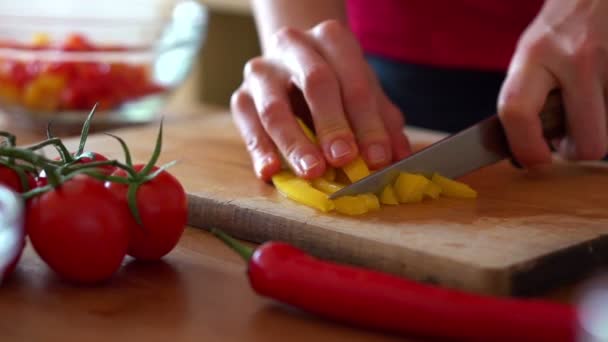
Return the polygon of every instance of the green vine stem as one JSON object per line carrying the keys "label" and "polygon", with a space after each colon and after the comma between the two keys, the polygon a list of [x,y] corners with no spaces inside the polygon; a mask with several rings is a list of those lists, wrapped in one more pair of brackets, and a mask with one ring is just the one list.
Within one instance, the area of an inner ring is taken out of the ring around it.
{"label": "green vine stem", "polygon": [[24,191],[28,191],[29,189],[29,182],[26,174],[26,170],[24,170],[28,167],[24,165],[17,165],[16,163],[12,162],[11,161],[7,162],[2,159],[0,159],[0,165],[1,165],[10,169],[16,172],[18,176],[21,186]]}
{"label": "green vine stem", "polygon": [[96,110],[98,103],[95,103],[95,104],[88,115],[83,125],[80,137],[80,140],[78,148],[76,153],[74,154],[77,156],[81,155],[83,153],[89,133],[90,128],[92,120]]}
{"label": "green vine stem", "polygon": [[232,249],[238,253],[244,260],[248,261],[253,257],[254,251],[250,248],[238,242],[233,238],[227,234],[220,230],[216,228],[210,228],[210,232],[221,240]]}
{"label": "green vine stem", "polygon": [[51,161],[52,163],[57,164],[68,163],[74,160],[71,155],[67,148],[59,138],[51,138],[30,146],[26,149],[33,151],[38,150],[50,145],[53,145],[58,151],[63,162],[55,161]]}
{"label": "green vine stem", "polygon": [[13,147],[9,148],[5,147],[0,150],[0,156],[18,159],[25,161],[35,166],[41,167],[45,172],[47,176],[48,181],[54,186],[58,184],[58,179],[55,173],[56,165],[53,165],[53,162],[46,158],[37,154],[32,151],[25,149],[21,149]]}
{"label": "green vine stem", "polygon": [[125,156],[125,161],[126,165],[132,168],[133,166],[131,154],[129,149],[125,141],[121,138],[117,136],[110,133],[104,133],[107,135],[117,140],[120,144],[123,150],[123,152]]}

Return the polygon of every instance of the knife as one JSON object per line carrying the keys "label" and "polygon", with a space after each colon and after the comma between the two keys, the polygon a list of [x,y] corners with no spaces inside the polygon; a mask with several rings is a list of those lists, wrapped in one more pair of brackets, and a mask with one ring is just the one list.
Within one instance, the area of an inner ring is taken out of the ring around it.
{"label": "knife", "polygon": [[[518,165],[511,152],[508,143],[503,127],[498,116],[494,115],[460,132],[447,137],[402,160],[337,191],[330,195],[330,200],[342,196],[366,193],[378,193],[383,190],[385,186],[392,183],[401,172],[417,173],[429,176],[436,172],[443,176],[455,179],[470,172],[506,159],[511,159],[516,166]],[[548,140],[565,136],[566,122],[564,108],[559,90],[554,90],[548,95],[543,108],[539,114],[542,124],[544,137]]]}

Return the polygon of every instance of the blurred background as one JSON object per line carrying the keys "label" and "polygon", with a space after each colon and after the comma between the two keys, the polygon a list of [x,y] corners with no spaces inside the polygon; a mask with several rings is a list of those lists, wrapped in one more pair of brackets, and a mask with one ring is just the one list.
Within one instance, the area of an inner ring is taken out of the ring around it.
{"label": "blurred background", "polygon": [[18,124],[37,130],[52,120],[55,127],[78,126],[95,105],[97,128],[101,124],[120,125],[144,123],[159,120],[159,114],[167,115],[166,108],[172,113],[198,108],[202,104],[227,108],[232,92],[241,82],[243,65],[250,58],[261,53],[249,0],[110,0],[85,2],[74,0],[26,0],[18,1],[0,0],[0,127]]}

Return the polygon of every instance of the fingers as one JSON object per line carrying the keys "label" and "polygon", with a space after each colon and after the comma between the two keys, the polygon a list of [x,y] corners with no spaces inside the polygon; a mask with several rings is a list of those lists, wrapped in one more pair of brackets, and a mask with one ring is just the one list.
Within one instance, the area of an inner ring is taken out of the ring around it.
{"label": "fingers", "polygon": [[392,159],[392,151],[391,140],[381,116],[381,112],[377,102],[377,94],[369,74],[367,72],[368,67],[357,41],[344,25],[337,21],[331,20],[318,25],[310,32],[311,40],[320,54],[335,72],[339,85],[340,93],[346,114],[355,133],[359,147],[363,157],[371,168],[377,168],[387,165]]}
{"label": "fingers", "polygon": [[390,140],[392,155],[392,160],[396,161],[403,159],[411,154],[411,146],[409,141],[404,132],[405,122],[402,112],[381,92],[378,100],[381,117],[387,130]]}
{"label": "fingers", "polygon": [[302,91],[310,110],[323,153],[328,162],[335,167],[340,167],[353,160],[359,153],[354,134],[351,129],[342,105],[339,82],[333,69],[315,49],[303,32],[290,29],[284,29],[277,33],[275,40],[275,58],[281,58],[277,61],[282,63],[292,76],[290,80]]}
{"label": "fingers", "polygon": [[392,160],[395,161],[403,159],[411,154],[411,144],[404,131],[405,125],[405,120],[404,115],[398,107],[387,97],[382,88],[371,67],[367,64],[367,71],[371,80],[377,96],[376,101],[384,126],[388,133],[390,139],[392,154]]}
{"label": "fingers", "polygon": [[[245,79],[246,85],[255,107],[260,125],[272,140],[297,175],[307,179],[320,177],[325,170],[325,161],[321,152],[316,145],[309,141],[299,126],[291,109],[287,92],[288,86],[287,76],[265,59],[254,59],[247,63],[245,70]],[[256,136],[260,138],[261,134]]]}
{"label": "fingers", "polygon": [[245,90],[241,88],[234,93],[231,98],[231,110],[234,121],[245,143],[253,163],[255,173],[257,177],[265,181],[269,181],[272,176],[280,170],[281,166],[280,158],[273,143],[270,138],[266,133],[259,120],[253,100]]}
{"label": "fingers", "polygon": [[516,160],[524,167],[531,168],[551,162],[551,152],[547,143],[544,138],[539,114],[549,93],[557,84],[556,80],[550,72],[539,64],[530,63],[526,57],[515,56],[499,94],[498,105],[498,114],[504,127],[511,150]]}
{"label": "fingers", "polygon": [[603,158],[606,154],[608,143],[608,137],[606,113],[606,105],[602,83],[599,78],[596,65],[592,59],[583,57],[576,61],[571,73],[565,73],[562,83],[562,92],[565,109],[567,113],[568,129],[568,136],[560,142],[559,151],[565,158],[573,160],[595,160]]}

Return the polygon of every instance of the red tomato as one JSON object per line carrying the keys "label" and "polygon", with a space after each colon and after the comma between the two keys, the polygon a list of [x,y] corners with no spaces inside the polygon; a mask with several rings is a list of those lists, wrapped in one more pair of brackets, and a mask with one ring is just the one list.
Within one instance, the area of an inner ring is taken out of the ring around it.
{"label": "red tomato", "polygon": [[[13,170],[5,166],[0,165],[0,185],[3,185],[16,192],[20,193],[24,191],[18,174]],[[28,179],[29,189],[36,188],[36,181],[34,176],[29,173],[26,173],[27,179]]]}
{"label": "red tomato", "polygon": [[61,48],[66,51],[94,51],[95,49],[93,45],[86,39],[86,37],[80,34],[75,33],[68,36]]}
{"label": "red tomato", "polygon": [[28,206],[26,221],[26,229],[33,247],[41,258],[58,274],[68,280],[80,283],[94,283],[108,279],[118,270],[127,251],[129,239],[130,212],[104,186],[102,182],[85,175],[78,175],[52,190],[32,199]]}
{"label": "red tomato", "polygon": [[[109,159],[103,155],[96,152],[86,152],[94,157],[90,158],[91,157],[85,157],[79,160],[78,164],[85,164],[93,162],[97,162],[108,161]],[[116,168],[110,165],[106,165],[99,168],[99,171],[105,175],[109,175],[113,173],[115,169]]]}
{"label": "red tomato", "polygon": [[[168,172],[163,171],[154,179],[143,184],[139,187],[136,198],[137,206],[144,227],[137,224],[134,218],[130,217],[129,231],[130,235],[128,254],[138,259],[147,260],[156,260],[161,258],[172,250],[177,244],[184,230],[187,220],[187,199],[184,189],[177,179]],[[127,195],[128,185],[111,182],[106,182],[106,186],[122,204],[124,208],[128,208]],[[126,172],[120,168],[113,172],[113,176],[126,177]],[[144,165],[136,165],[135,169],[139,172]],[[157,170],[156,166],[153,170]]]}
{"label": "red tomato", "polygon": [[16,192],[22,192],[22,187],[18,173],[8,167],[0,165],[0,185],[3,185]]}

